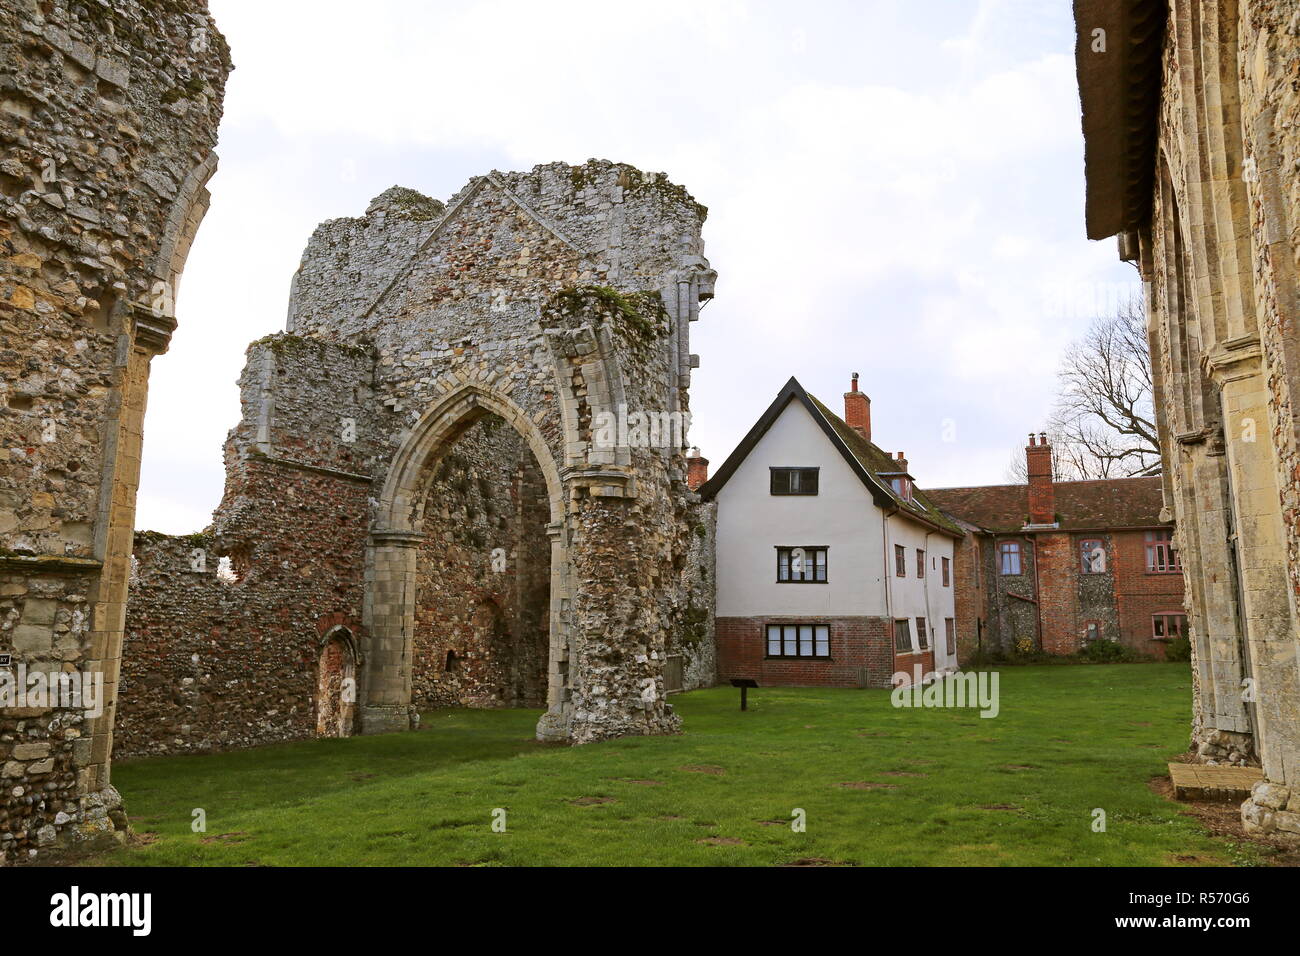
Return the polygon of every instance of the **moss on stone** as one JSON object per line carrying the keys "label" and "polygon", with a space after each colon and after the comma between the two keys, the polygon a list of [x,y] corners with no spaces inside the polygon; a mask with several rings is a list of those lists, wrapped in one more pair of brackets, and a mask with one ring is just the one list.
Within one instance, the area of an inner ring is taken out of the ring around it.
{"label": "moss on stone", "polygon": [[593,181],[594,177],[589,172],[585,165],[572,167],[570,173],[570,180],[575,192],[580,191]]}
{"label": "moss on stone", "polygon": [[623,327],[636,332],[641,338],[649,340],[668,333],[668,318],[659,293],[652,291],[622,293],[610,287],[590,285],[563,289],[556,293],[555,300],[562,313],[571,317],[582,317],[591,301],[605,307],[605,311],[621,320]]}
{"label": "moss on stone", "polygon": [[374,353],[373,345],[365,344],[341,343],[285,332],[280,332],[267,335],[251,342],[246,349],[246,354],[257,347],[268,346],[277,357],[282,357],[301,350],[331,346],[356,357],[372,357]]}
{"label": "moss on stone", "polygon": [[692,599],[683,613],[682,618],[682,625],[679,635],[679,645],[686,647],[694,647],[703,641],[708,635],[709,614],[707,608],[697,607]]}
{"label": "moss on stone", "polygon": [[196,73],[183,83],[177,86],[169,88],[163,92],[160,98],[163,104],[170,104],[178,101],[183,98],[195,97],[204,93],[207,87],[205,79],[200,75]]}
{"label": "moss on stone", "polygon": [[172,541],[180,542],[190,547],[208,549],[212,547],[213,541],[211,534],[203,531],[185,535],[173,535],[151,530],[135,531],[134,536],[136,543],[144,542],[154,544]]}
{"label": "moss on stone", "polygon": [[631,183],[625,188],[630,194],[647,193],[655,195],[667,203],[685,205],[696,209],[702,218],[707,215],[707,207],[697,202],[683,186],[674,183],[663,173],[638,173],[637,176],[629,177]]}
{"label": "moss on stone", "polygon": [[439,202],[415,190],[406,187],[394,186],[382,194],[381,198],[385,199],[407,218],[418,221],[427,221],[441,218],[445,207]]}

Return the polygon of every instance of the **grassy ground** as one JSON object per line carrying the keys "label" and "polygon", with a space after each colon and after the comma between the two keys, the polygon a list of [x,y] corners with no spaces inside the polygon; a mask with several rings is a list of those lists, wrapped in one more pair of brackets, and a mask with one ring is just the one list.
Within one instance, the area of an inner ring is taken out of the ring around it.
{"label": "grassy ground", "polygon": [[[573,748],[540,745],[532,740],[536,711],[442,711],[428,714],[419,733],[286,744],[225,754],[141,760],[114,765],[114,778],[137,830],[150,842],[118,851],[103,860],[114,865],[387,865],[391,864],[604,865],[781,864],[810,859],[872,865],[1144,865],[1254,862],[1251,852],[1214,839],[1146,786],[1187,743],[1191,676],[1185,664],[1005,668],[1001,673],[1001,714],[984,720],[973,710],[894,709],[886,691],[763,689],[751,693],[751,711],[739,713],[736,690],[722,688],[673,697],[687,733],[673,738],[630,738]],[[191,833],[192,809],[206,811],[207,833]],[[492,832],[495,808],[506,810],[506,833]],[[789,826],[795,807],[806,811],[805,833]],[[1095,807],[1106,812],[1106,832],[1092,831]]]}

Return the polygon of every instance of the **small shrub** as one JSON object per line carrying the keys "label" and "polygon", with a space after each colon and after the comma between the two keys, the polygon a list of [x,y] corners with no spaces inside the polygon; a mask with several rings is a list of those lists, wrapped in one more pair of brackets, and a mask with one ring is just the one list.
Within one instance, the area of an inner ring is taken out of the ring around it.
{"label": "small shrub", "polygon": [[1004,656],[993,653],[986,649],[978,649],[961,656],[961,661],[965,670],[973,670],[991,669],[997,665],[1005,662]]}
{"label": "small shrub", "polygon": [[1082,660],[1092,663],[1107,663],[1134,662],[1142,658],[1125,645],[1118,641],[1103,638],[1088,642],[1079,650],[1078,657]]}
{"label": "small shrub", "polygon": [[1191,646],[1189,637],[1184,636],[1172,639],[1165,646],[1165,660],[1175,662],[1187,662],[1191,660]]}

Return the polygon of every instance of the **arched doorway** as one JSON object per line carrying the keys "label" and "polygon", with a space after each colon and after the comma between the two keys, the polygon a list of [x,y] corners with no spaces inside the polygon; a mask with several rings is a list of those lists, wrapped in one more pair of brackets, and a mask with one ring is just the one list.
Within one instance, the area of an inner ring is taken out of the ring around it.
{"label": "arched doorway", "polygon": [[329,632],[322,643],[319,657],[316,701],[317,735],[323,737],[345,737],[353,734],[357,694],[356,667],[357,660],[351,632],[347,628],[337,627]]}
{"label": "arched doorway", "polygon": [[526,441],[498,415],[488,413],[447,446],[438,463],[428,466],[415,568],[412,705],[418,712],[441,707],[546,707],[551,562],[551,546],[547,531],[550,515],[546,485],[539,466]]}
{"label": "arched doorway", "polygon": [[550,712],[562,712],[567,645],[562,632],[569,577],[561,484],[554,458],[535,421],[506,397],[478,385],[463,385],[425,412],[394,460],[381,498],[377,528],[371,535],[367,608],[371,648],[364,683],[362,733],[409,729],[419,708],[434,706],[546,706]]}

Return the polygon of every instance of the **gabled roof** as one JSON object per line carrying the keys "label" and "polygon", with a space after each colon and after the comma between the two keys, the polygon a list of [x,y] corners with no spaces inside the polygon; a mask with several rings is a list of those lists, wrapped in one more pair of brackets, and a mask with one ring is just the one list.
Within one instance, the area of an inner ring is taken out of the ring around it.
{"label": "gabled roof", "polygon": [[888,481],[878,476],[898,472],[898,464],[891,456],[860,435],[842,419],[804,390],[795,377],[791,377],[768,408],[718,470],[697,492],[706,500],[714,498],[736,470],[792,401],[799,401],[868,490],[877,506],[900,514],[957,539],[963,536],[963,530],[930,502],[924,493],[913,487],[913,500],[905,500],[893,491]]}
{"label": "gabled roof", "polygon": [[[1055,511],[1059,516],[1059,529],[1070,531],[1148,528],[1172,525],[1160,519],[1163,500],[1160,477],[1131,478],[1054,482]],[[1026,524],[1028,513],[1027,484],[985,486],[935,489],[929,492],[930,499],[948,514],[990,532],[1019,532]]]}

